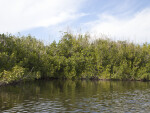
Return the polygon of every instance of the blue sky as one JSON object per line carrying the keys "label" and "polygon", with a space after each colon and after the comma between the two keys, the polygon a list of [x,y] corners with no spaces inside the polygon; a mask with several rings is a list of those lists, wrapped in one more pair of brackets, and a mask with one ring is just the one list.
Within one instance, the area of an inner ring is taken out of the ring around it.
{"label": "blue sky", "polygon": [[0,33],[7,33],[5,32],[11,33],[17,35],[18,31],[22,35],[27,35],[29,34],[36,37],[38,39],[43,40],[46,44],[51,43],[54,39],[58,42],[61,38],[62,33],[69,29],[74,33],[82,33],[89,32],[92,38],[97,38],[101,37],[105,35],[114,40],[125,40],[132,41],[138,43],[150,42],[150,0],[0,0]]}

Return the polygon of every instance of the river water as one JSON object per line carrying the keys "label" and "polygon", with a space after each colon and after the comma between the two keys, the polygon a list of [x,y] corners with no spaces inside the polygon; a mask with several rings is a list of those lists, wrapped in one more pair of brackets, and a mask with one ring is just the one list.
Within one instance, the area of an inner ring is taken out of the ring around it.
{"label": "river water", "polygon": [[30,82],[14,85],[16,86],[10,86],[0,87],[0,112],[5,113],[13,112],[28,113],[41,113],[66,112],[70,113],[71,112],[103,112],[108,113],[112,112],[117,113],[128,113],[141,112],[146,113],[150,112],[150,82],[137,82],[107,81],[90,81],[82,80],[84,81],[58,80],[53,80],[49,81],[41,80],[40,81]]}

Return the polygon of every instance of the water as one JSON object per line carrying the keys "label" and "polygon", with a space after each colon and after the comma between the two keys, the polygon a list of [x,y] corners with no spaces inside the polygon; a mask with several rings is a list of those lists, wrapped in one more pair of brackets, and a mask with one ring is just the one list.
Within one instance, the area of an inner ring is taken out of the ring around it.
{"label": "water", "polygon": [[42,81],[31,82],[15,85],[17,86],[12,86],[0,87],[0,112],[5,113],[13,112],[24,113],[37,113],[42,112],[42,113],[65,112],[99,112],[103,112],[108,113],[112,112],[117,113],[130,113],[141,112],[146,113],[150,112],[150,82],[136,82],[106,81],[73,81],[69,80],[63,81],[56,80],[50,81],[44,81],[40,80]]}

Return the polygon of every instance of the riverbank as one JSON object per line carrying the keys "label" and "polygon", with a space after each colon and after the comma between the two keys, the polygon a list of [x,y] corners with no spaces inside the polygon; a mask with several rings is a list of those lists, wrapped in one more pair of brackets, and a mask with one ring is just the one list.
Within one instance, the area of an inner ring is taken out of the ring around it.
{"label": "riverbank", "polygon": [[63,79],[55,78],[44,78],[42,79],[33,80],[21,81],[15,81],[11,83],[5,83],[0,81],[0,87],[7,86],[13,86],[24,83],[28,83],[29,81],[29,83],[37,81],[56,81],[54,80],[63,81],[69,81],[67,80],[76,81],[117,81],[120,82],[118,81],[122,82],[120,81],[125,82],[129,82],[133,81],[134,82],[138,81],[145,82],[149,82],[149,80],[132,80],[126,79],[126,80],[112,79],[102,79],[94,78],[90,78],[86,79],[88,78],[73,79],[61,78]]}

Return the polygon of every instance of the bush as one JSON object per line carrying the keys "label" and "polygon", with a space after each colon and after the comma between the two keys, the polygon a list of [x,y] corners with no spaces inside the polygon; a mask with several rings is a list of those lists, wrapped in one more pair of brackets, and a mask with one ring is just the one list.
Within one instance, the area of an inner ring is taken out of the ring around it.
{"label": "bush", "polygon": [[25,74],[25,69],[21,67],[16,65],[16,66],[13,67],[11,71],[8,71],[4,70],[1,74],[2,82],[6,83],[6,84],[19,81],[23,80],[24,72]]}

